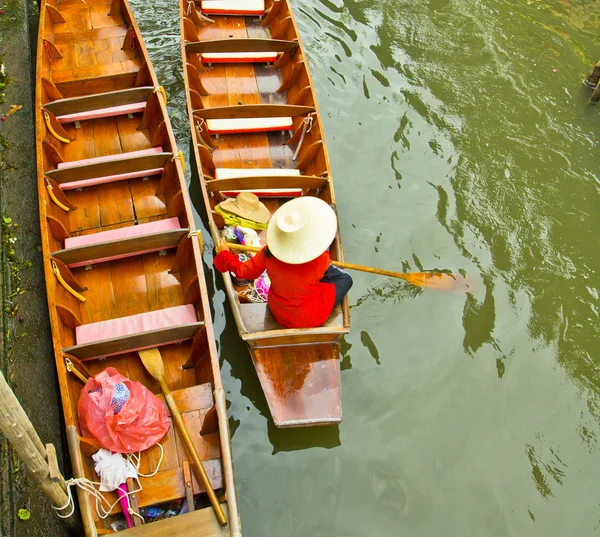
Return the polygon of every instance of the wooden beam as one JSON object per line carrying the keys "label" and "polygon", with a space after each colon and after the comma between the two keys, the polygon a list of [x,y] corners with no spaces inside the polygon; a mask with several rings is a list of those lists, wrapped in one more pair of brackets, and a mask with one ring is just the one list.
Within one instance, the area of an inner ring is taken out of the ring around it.
{"label": "wooden beam", "polygon": [[197,330],[204,326],[204,322],[198,322],[186,324],[138,333],[70,347],[63,349],[63,352],[71,354],[82,360],[86,360],[108,356],[129,352],[144,347],[156,347],[174,341],[185,340],[193,338]]}
{"label": "wooden beam", "polygon": [[281,189],[290,188],[300,188],[304,190],[316,189],[320,189],[327,183],[327,179],[313,176],[265,176],[261,177],[245,177],[211,180],[204,183],[208,192],[216,192],[246,190]]}
{"label": "wooden beam", "polygon": [[154,87],[142,87],[103,93],[87,96],[62,99],[51,102],[43,106],[57,116],[72,114],[112,107],[126,105],[146,101],[149,94],[153,91]]}
{"label": "wooden beam", "polygon": [[171,248],[175,248],[178,244],[180,239],[188,233],[189,229],[185,228],[179,229],[115,240],[60,250],[52,253],[51,256],[59,259],[68,265],[108,258],[116,256],[124,256],[150,250],[159,250]]}
{"label": "wooden beam", "polygon": [[65,481],[60,472],[56,472],[56,481],[50,477],[51,470],[46,458],[46,448],[42,443],[27,415],[1,372],[0,373],[0,416],[0,429],[15,449],[20,458],[24,462],[37,485],[55,507],[65,507],[68,503]]}
{"label": "wooden beam", "polygon": [[299,45],[297,41],[254,38],[230,38],[226,39],[209,40],[196,42],[189,42],[185,44],[186,52],[197,53],[239,53],[254,52],[258,53],[271,52],[277,52],[279,53],[296,51]]}
{"label": "wooden beam", "polygon": [[50,170],[44,173],[50,177],[60,184],[68,182],[121,174],[164,167],[167,162],[172,159],[173,153],[158,153],[156,154],[125,158],[117,160],[93,164],[87,164],[65,168]]}
{"label": "wooden beam", "polygon": [[255,104],[251,105],[240,105],[216,107],[206,109],[194,110],[193,112],[196,117],[206,119],[223,119],[246,118],[296,117],[305,116],[315,111],[315,107],[309,106],[274,104]]}

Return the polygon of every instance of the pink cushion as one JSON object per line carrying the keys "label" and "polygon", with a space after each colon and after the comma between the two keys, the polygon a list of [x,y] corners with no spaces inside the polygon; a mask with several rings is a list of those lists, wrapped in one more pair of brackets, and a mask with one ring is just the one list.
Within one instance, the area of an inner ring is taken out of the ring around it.
{"label": "pink cushion", "polygon": [[292,117],[270,117],[268,118],[244,118],[222,119],[210,119],[206,121],[207,128],[210,134],[227,134],[276,131],[289,130],[293,128]]}
{"label": "pink cushion", "polygon": [[84,180],[65,183],[60,184],[59,187],[64,191],[72,190],[92,186],[136,178],[144,177],[162,174],[164,168],[156,168],[153,169],[108,176]]}
{"label": "pink cushion", "polygon": [[67,238],[65,240],[64,248],[71,248],[106,242],[116,241],[127,238],[136,237],[143,235],[172,230],[181,229],[180,221],[176,216],[172,218],[131,226],[90,234]]}
{"label": "pink cushion", "polygon": [[137,334],[158,329],[194,323],[198,321],[194,305],[188,304],[155,311],[124,317],[77,326],[75,330],[76,344],[80,345],[125,336]]}
{"label": "pink cushion", "polygon": [[146,102],[136,103],[94,110],[71,114],[62,115],[57,117],[58,123],[66,123],[108,117],[138,113],[143,112],[146,106]]}
{"label": "pink cushion", "polygon": [[278,52],[272,52],[254,53],[250,52],[248,53],[207,53],[201,54],[201,61],[204,63],[257,63],[274,62],[277,60]]}
{"label": "pink cushion", "polygon": [[59,163],[56,168],[61,169],[79,166],[95,164],[106,162],[110,162],[127,158],[141,156],[150,155],[163,152],[163,147],[155,147],[153,148],[130,152],[113,154],[114,155],[107,155],[74,161]]}

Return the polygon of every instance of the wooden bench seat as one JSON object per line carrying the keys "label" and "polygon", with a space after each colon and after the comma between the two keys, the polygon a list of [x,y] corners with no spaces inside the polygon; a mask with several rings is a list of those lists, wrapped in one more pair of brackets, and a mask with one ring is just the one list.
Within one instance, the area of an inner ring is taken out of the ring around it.
{"label": "wooden bench seat", "polygon": [[139,113],[144,111],[148,97],[154,88],[150,86],[103,93],[81,97],[61,99],[45,104],[44,108],[53,113],[60,124],[130,114]]}
{"label": "wooden bench seat", "polygon": [[205,120],[209,134],[232,134],[291,130],[293,126],[293,118],[307,115],[314,112],[314,108],[309,106],[274,104],[258,104],[254,105],[243,105],[216,107],[208,109],[200,109],[193,112],[196,117]]}
{"label": "wooden bench seat", "polygon": [[265,14],[265,4],[264,0],[201,0],[201,10],[203,14],[210,15],[253,15],[260,16]]}
{"label": "wooden bench seat", "polygon": [[[216,180],[229,179],[259,177],[297,177],[301,175],[300,170],[296,169],[264,168],[215,168],[214,175]],[[300,197],[303,193],[302,188],[281,188],[281,184],[274,188],[260,188],[254,185],[248,190],[259,197],[277,197],[281,198],[290,197]],[[221,194],[228,197],[234,197],[238,195],[241,190],[220,190]]]}
{"label": "wooden bench seat", "polygon": [[304,192],[309,190],[320,189],[327,183],[327,179],[313,176],[268,175],[264,176],[241,177],[222,179],[216,179],[204,182],[208,192],[219,192],[226,196],[235,197],[240,191],[248,191],[253,193],[259,197],[295,197],[303,195]]}
{"label": "wooden bench seat", "polygon": [[230,39],[209,40],[186,43],[185,48],[188,53],[198,53],[202,63],[256,63],[275,62],[279,54],[287,52],[294,53],[300,44],[296,41],[256,38],[228,38]]}
{"label": "wooden bench seat", "polygon": [[[260,332],[264,332],[274,330],[280,330],[284,328],[275,320],[266,303],[252,303],[250,304],[241,304],[240,309],[243,321],[246,328],[249,333]],[[337,305],[323,327],[326,328],[334,328],[343,327],[343,312],[341,306]]]}
{"label": "wooden bench seat", "polygon": [[53,257],[61,260],[71,268],[85,266],[178,247],[180,239],[190,231],[186,228],[182,228],[177,217],[90,234],[65,238],[64,249],[51,253]]}
{"label": "wooden bench seat", "polygon": [[76,161],[72,161],[58,164],[56,169],[44,173],[58,183],[62,190],[69,190],[118,181],[161,174],[166,163],[174,157],[172,153],[163,151],[162,146],[150,149],[104,156]]}
{"label": "wooden bench seat", "polygon": [[198,321],[194,305],[188,304],[140,314],[87,324],[81,324],[75,327],[75,333],[76,345],[63,349],[64,352],[72,355],[82,360],[101,358],[180,342],[192,339],[198,330],[204,328],[204,322]]}

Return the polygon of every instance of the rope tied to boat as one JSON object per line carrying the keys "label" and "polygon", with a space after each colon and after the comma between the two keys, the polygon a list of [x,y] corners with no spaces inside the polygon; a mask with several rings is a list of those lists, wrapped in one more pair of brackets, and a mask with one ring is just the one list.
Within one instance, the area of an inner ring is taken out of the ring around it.
{"label": "rope tied to boat", "polygon": [[167,98],[167,96],[165,88],[163,86],[159,86],[158,90],[155,88],[153,92],[154,93],[156,94],[159,90],[161,92],[164,98],[165,104],[166,106],[168,101]]}
{"label": "rope tied to boat", "polygon": [[68,212],[70,211],[70,208],[62,203],[55,195],[53,189],[52,185],[50,183],[47,178],[45,180],[48,193],[53,202],[60,208],[65,211]]}
{"label": "rope tied to boat", "polygon": [[[120,501],[120,496],[116,501],[111,504],[103,494],[95,486],[101,487],[102,483],[92,481],[86,478],[73,478],[66,481],[67,503],[63,506],[52,506],[59,518],[66,519],[73,515],[75,508],[72,490],[72,487],[78,487],[90,494],[95,498],[96,504],[96,510],[100,519],[106,519],[114,508]],[[155,444],[160,448],[161,453],[156,467],[152,473],[148,474],[142,474],[139,470],[141,455],[140,451],[136,454],[130,453],[126,455],[126,459],[135,467],[140,477],[145,478],[150,478],[157,474],[163,461],[164,455],[164,447],[159,443]],[[142,491],[143,487],[139,479],[135,478],[138,488],[126,492],[122,490],[122,495],[127,496],[128,500],[128,513],[139,518],[145,524],[143,516],[132,508],[128,497]],[[69,509],[68,514],[62,514],[58,511],[63,511]]]}
{"label": "rope tied to boat", "polygon": [[88,379],[77,369],[71,360],[67,357],[65,357],[65,362],[67,371],[71,372],[85,384],[85,382],[86,384]]}
{"label": "rope tied to boat", "polygon": [[196,236],[198,239],[200,248],[202,249],[203,247],[203,243],[202,232],[199,230],[190,230],[187,235],[188,238],[192,238],[192,236]]}
{"label": "rope tied to boat", "polygon": [[83,296],[70,286],[63,277],[58,266],[54,260],[51,263],[52,269],[55,275],[62,286],[71,294],[75,297],[82,302],[86,302],[86,297]]}
{"label": "rope tied to boat", "polygon": [[307,117],[303,118],[303,122],[302,133],[295,152],[292,158],[293,161],[297,160],[298,155],[300,151],[306,134],[311,132],[313,125],[313,121],[315,112],[311,112]]}
{"label": "rope tied to boat", "polygon": [[186,168],[184,156],[182,152],[180,150],[177,155],[173,155],[172,159],[172,161],[179,160],[180,160],[182,168],[184,173],[186,173]]}
{"label": "rope tied to boat", "polygon": [[45,122],[46,124],[48,129],[53,136],[60,141],[66,144],[70,143],[70,140],[58,134],[52,125],[51,120],[49,113],[45,110],[43,111]]}
{"label": "rope tied to boat", "polygon": [[190,15],[192,6],[193,6],[193,0],[188,0],[187,7],[186,15]]}

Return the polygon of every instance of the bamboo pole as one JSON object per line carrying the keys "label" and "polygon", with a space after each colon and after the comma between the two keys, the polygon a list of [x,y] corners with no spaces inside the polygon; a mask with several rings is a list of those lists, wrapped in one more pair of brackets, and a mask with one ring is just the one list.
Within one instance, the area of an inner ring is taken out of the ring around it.
{"label": "bamboo pole", "polygon": [[[66,506],[68,502],[65,480],[61,475],[56,482],[50,476],[50,467],[47,460],[46,450],[29,419],[12,390],[6,381],[4,376],[0,371],[0,406],[2,410],[0,414],[0,429],[11,443],[28,469],[37,485],[48,498],[54,507],[58,508]],[[69,525],[78,526],[76,519],[68,520]]]}

